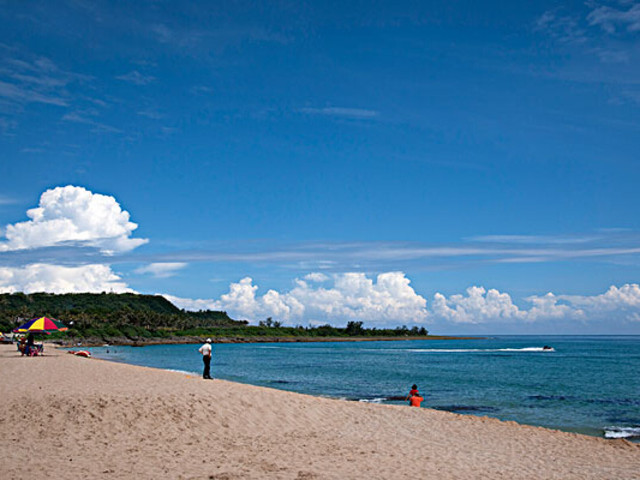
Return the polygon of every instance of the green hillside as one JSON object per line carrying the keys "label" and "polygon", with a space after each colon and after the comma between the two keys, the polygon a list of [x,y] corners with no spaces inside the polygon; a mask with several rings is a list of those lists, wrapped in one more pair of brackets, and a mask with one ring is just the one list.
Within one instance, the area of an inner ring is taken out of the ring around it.
{"label": "green hillside", "polygon": [[66,294],[62,295],[46,293],[38,293],[30,294],[17,293],[13,294],[0,294],[0,309],[2,313],[27,309],[31,311],[65,313],[103,313],[127,309],[135,311],[168,314],[179,314],[180,310],[162,296],[141,295],[129,293],[119,294],[108,293],[96,294],[85,293],[77,294]]}
{"label": "green hillside", "polygon": [[76,294],[56,294],[40,293],[30,294],[17,293],[13,294],[0,294],[0,330],[9,331],[22,322],[35,317],[46,316],[60,320],[72,327],[71,333],[80,336],[150,336],[163,335],[162,331],[172,331],[199,328],[240,326],[247,323],[231,319],[225,312],[213,311],[187,312],[178,308],[162,296],[142,295],[128,293],[120,294],[111,293],[93,294],[88,293]]}
{"label": "green hillside", "polygon": [[41,293],[29,294],[17,293],[12,294],[0,294],[0,331],[7,332],[29,319],[45,316],[60,320],[70,328],[68,332],[54,334],[50,339],[63,341],[68,344],[81,340],[90,344],[98,344],[106,342],[128,344],[193,342],[203,337],[240,341],[272,341],[288,339],[355,338],[393,338],[428,337],[428,331],[423,327],[415,326],[409,330],[406,326],[389,329],[364,328],[362,322],[350,321],[344,329],[327,324],[313,327],[285,326],[269,317],[255,326],[249,326],[247,321],[232,320],[226,312],[209,310],[194,312],[181,310],[163,297],[150,295],[104,293],[100,294],[53,294]]}

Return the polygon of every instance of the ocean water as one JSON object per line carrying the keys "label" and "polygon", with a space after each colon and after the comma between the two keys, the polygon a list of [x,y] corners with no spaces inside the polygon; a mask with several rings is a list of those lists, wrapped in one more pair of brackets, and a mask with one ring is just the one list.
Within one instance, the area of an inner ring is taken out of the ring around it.
{"label": "ocean water", "polygon": [[[212,366],[213,377],[308,394],[352,400],[406,405],[403,399],[414,382],[425,398],[422,406],[459,413],[494,417],[504,420],[609,438],[626,438],[633,441],[640,441],[640,336],[543,336],[501,336],[485,339],[461,340],[425,340],[374,342],[215,344]],[[88,349],[98,358],[202,375],[202,362],[197,345],[157,345],[144,347],[107,346]],[[543,351],[545,344],[554,347],[552,351]]]}

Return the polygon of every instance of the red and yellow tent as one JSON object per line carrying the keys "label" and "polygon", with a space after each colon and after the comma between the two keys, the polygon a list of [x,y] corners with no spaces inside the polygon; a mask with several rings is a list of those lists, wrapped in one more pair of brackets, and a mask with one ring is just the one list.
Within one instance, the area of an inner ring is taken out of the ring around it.
{"label": "red and yellow tent", "polygon": [[46,317],[40,317],[31,320],[13,330],[14,333],[51,333],[57,331],[65,331],[69,329],[62,323],[56,320]]}

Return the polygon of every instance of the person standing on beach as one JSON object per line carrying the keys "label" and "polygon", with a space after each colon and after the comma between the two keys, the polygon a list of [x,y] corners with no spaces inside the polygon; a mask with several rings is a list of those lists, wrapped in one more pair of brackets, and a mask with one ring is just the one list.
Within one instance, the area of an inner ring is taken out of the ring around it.
{"label": "person standing on beach", "polygon": [[211,339],[207,338],[206,342],[199,348],[199,352],[203,355],[204,368],[203,377],[205,379],[213,379],[210,375],[210,366],[212,355]]}
{"label": "person standing on beach", "polygon": [[27,354],[26,337],[27,336],[23,336],[19,339],[18,350],[20,351],[22,356],[23,356]]}
{"label": "person standing on beach", "polygon": [[28,336],[27,337],[25,349],[25,353],[28,357],[29,356],[33,355],[34,345],[34,336],[33,332],[29,332]]}

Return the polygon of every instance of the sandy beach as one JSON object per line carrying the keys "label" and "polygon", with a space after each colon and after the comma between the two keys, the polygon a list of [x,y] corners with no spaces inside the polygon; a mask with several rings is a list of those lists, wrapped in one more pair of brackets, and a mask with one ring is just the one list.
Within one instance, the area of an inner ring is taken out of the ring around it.
{"label": "sandy beach", "polygon": [[388,479],[406,477],[425,479],[503,478],[508,479],[640,479],[640,446],[620,439],[614,441],[505,422],[485,417],[465,416],[423,408],[359,403],[319,398],[219,380],[207,381],[185,374],[77,357],[47,346],[43,357],[21,358],[13,345],[0,345],[0,360],[2,411],[0,415],[0,450],[3,455],[1,479],[45,478],[170,479],[360,479]]}

